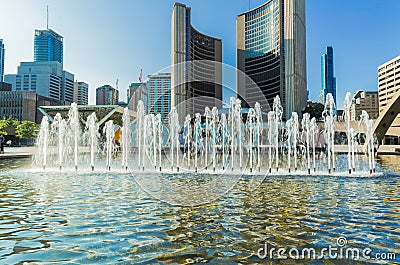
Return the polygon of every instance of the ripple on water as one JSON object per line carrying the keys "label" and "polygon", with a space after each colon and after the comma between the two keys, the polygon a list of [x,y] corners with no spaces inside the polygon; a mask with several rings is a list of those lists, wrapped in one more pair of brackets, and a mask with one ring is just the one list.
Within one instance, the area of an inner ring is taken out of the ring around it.
{"label": "ripple on water", "polygon": [[[0,177],[0,263],[11,264],[27,262],[96,264],[103,263],[173,263],[177,264],[208,262],[212,264],[260,263],[264,265],[267,261],[259,260],[255,254],[265,243],[279,247],[325,247],[329,244],[336,246],[336,239],[340,236],[346,236],[349,246],[363,248],[368,247],[381,252],[398,251],[400,239],[400,226],[398,222],[400,215],[400,178],[395,175],[386,175],[380,179],[315,176],[270,176],[255,190],[249,188],[247,177],[242,178],[233,189],[221,198],[208,204],[190,207],[169,204],[152,198],[140,189],[132,176],[109,173],[60,174],[56,172],[45,174],[39,173],[21,174],[16,171],[10,171]],[[175,186],[195,182],[168,174],[169,181],[175,181]],[[344,264],[332,259],[331,264]],[[194,190],[193,196],[202,191]]]}

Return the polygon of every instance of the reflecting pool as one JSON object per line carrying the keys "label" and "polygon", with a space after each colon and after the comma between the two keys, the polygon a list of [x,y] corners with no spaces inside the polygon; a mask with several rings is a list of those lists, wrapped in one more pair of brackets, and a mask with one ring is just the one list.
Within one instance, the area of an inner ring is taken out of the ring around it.
{"label": "reflecting pool", "polygon": [[[288,261],[258,257],[257,252],[266,246],[278,248],[314,248],[318,251],[330,245],[337,248],[338,238],[346,238],[346,246],[362,250],[370,247],[372,259],[376,253],[395,253],[396,257],[390,261],[380,261],[383,265],[400,263],[400,178],[396,170],[400,168],[399,158],[392,159],[389,166],[380,164],[378,170],[385,168],[385,173],[379,177],[313,176],[267,176],[256,189],[249,188],[249,176],[243,176],[229,192],[210,203],[193,207],[175,206],[154,198],[140,188],[133,175],[114,172],[45,172],[29,170],[31,162],[27,160],[0,160],[0,264],[22,264],[26,262],[45,264],[63,263],[76,264],[182,264],[207,262],[211,264],[273,264]],[[373,264],[379,261],[360,258],[360,260],[331,259],[327,260],[298,260],[289,264]],[[169,176],[174,185],[181,185],[186,179]],[[378,163],[388,161],[388,157],[377,157]],[[203,178],[199,175],[198,182]]]}

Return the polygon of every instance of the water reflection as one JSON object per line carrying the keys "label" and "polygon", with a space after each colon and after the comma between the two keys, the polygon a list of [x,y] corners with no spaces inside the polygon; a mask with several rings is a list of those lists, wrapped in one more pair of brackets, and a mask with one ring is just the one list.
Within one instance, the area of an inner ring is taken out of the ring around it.
{"label": "water reflection", "polygon": [[388,155],[380,155],[375,159],[377,159],[377,163],[379,163],[381,168],[387,170],[389,170],[398,174],[400,173],[400,156]]}
{"label": "water reflection", "polygon": [[[213,264],[265,264],[274,262],[260,259],[255,254],[265,243],[279,247],[313,247],[319,249],[330,244],[335,246],[338,236],[346,236],[349,246],[360,248],[370,247],[376,252],[398,252],[400,245],[400,226],[398,222],[400,215],[400,177],[387,174],[380,178],[361,178],[314,176],[310,177],[289,176],[283,177],[269,177],[255,190],[249,189],[247,179],[243,178],[228,194],[212,203],[194,207],[173,206],[151,198],[138,187],[133,177],[128,174],[79,173],[50,173],[44,174],[9,170],[15,166],[11,160],[0,175],[0,263],[11,264],[27,262],[110,263],[158,263],[175,264],[209,262]],[[331,260],[326,264],[346,264],[345,260]],[[310,262],[319,265],[320,261]],[[350,260],[347,264],[356,264]]]}

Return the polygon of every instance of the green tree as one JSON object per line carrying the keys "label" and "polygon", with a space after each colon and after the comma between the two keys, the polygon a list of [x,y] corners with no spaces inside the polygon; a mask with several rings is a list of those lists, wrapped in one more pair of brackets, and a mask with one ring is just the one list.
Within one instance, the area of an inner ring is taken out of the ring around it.
{"label": "green tree", "polygon": [[6,128],[8,127],[7,123],[5,119],[1,119],[3,120],[0,120],[0,134],[5,135],[7,135],[7,131],[6,133],[5,129]]}
{"label": "green tree", "polygon": [[11,127],[18,128],[16,127],[20,124],[18,120],[14,119],[11,117],[10,117],[6,119],[4,118],[0,120],[0,134],[7,135],[7,132],[5,130],[6,128]]}
{"label": "green tree", "polygon": [[17,126],[16,131],[18,137],[20,138],[31,139],[36,137],[37,136],[36,131],[40,129],[40,125],[39,125],[34,122],[25,120],[22,123]]}
{"label": "green tree", "polygon": [[315,118],[317,121],[322,119],[322,114],[324,110],[324,105],[321,103],[313,103],[308,105],[307,105],[302,112],[302,114],[306,113],[310,113],[310,118],[316,117]]}

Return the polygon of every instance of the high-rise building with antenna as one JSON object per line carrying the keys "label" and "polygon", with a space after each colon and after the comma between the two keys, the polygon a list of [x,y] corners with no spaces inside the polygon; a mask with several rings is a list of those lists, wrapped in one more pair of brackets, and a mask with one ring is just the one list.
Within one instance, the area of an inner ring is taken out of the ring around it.
{"label": "high-rise building with antenna", "polygon": [[44,30],[35,30],[34,43],[34,61],[57,61],[63,64],[63,37],[57,33],[50,29]]}
{"label": "high-rise building with antenna", "polygon": [[54,31],[49,28],[49,10],[47,5],[46,16],[46,30],[40,30],[36,29],[34,39],[34,61],[57,61],[63,64],[63,37]]}

